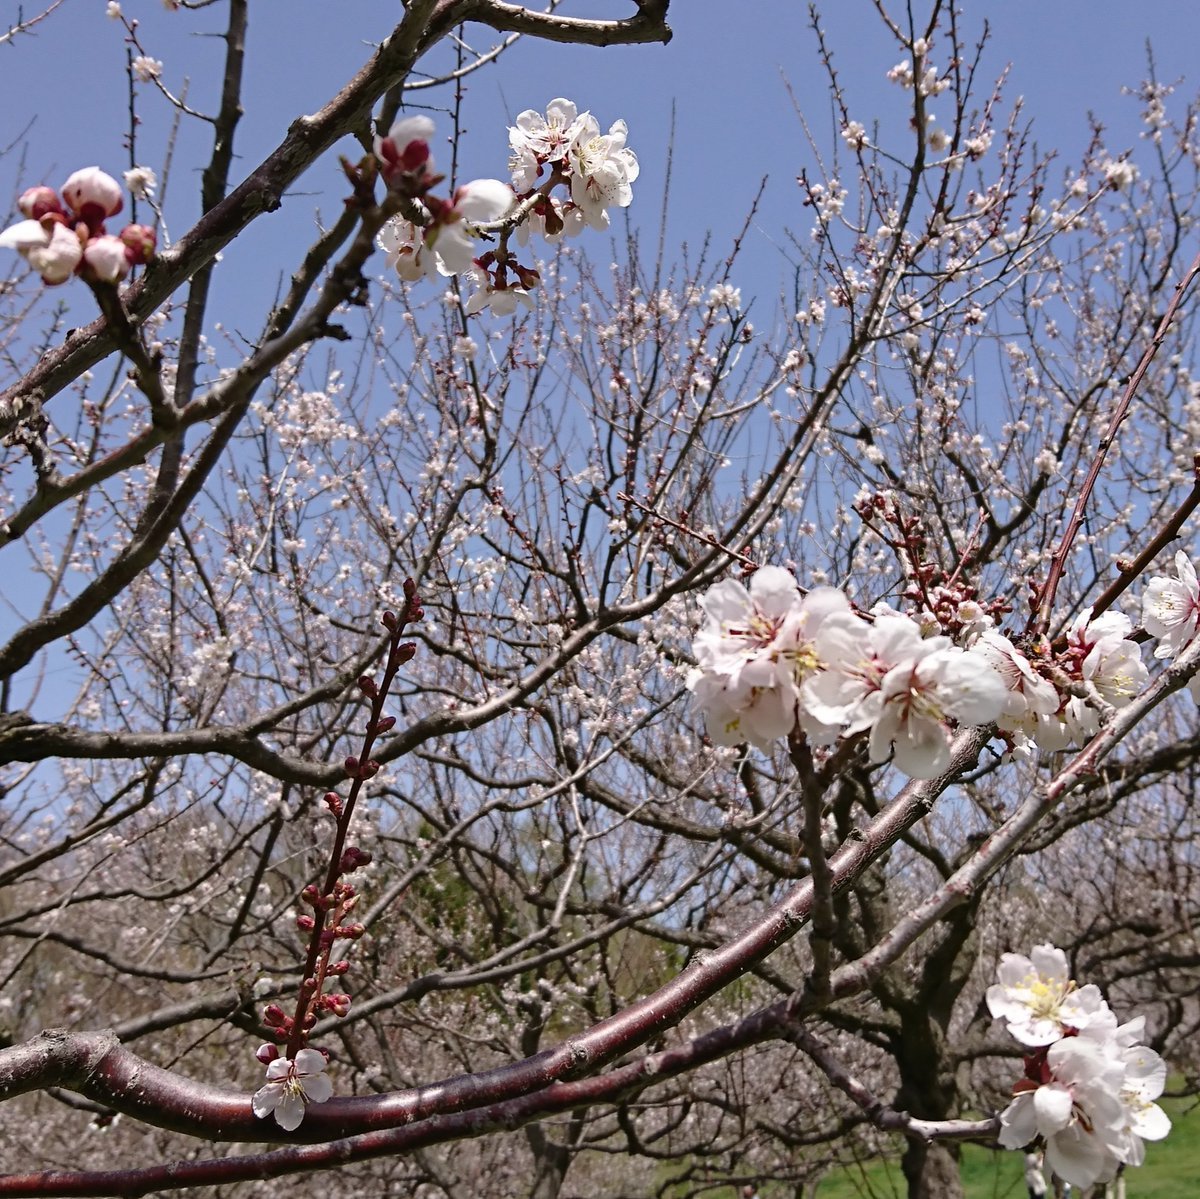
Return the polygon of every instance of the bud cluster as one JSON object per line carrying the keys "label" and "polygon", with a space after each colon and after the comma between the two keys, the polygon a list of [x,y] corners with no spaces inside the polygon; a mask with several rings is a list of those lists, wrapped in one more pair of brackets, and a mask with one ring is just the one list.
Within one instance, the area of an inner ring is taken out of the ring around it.
{"label": "bud cluster", "polygon": [[[320,1054],[308,1047],[308,1037],[322,1016],[347,1017],[353,1001],[349,992],[329,989],[330,979],[342,979],[352,967],[348,958],[333,960],[334,947],[362,939],[367,926],[351,917],[359,902],[357,888],[345,878],[371,863],[372,854],[347,840],[355,806],[364,785],[381,770],[380,762],[371,755],[378,737],[394,728],[396,720],[382,711],[398,670],[415,656],[416,644],[400,640],[407,626],[422,619],[424,613],[415,583],[409,578],[404,583],[405,604],[401,612],[385,611],[380,620],[387,633],[385,667],[380,681],[368,673],[357,678],[357,691],[371,706],[360,751],[344,760],[343,767],[351,785],[345,800],[336,790],[325,793],[322,802],[337,823],[324,883],[308,883],[298,895],[305,910],[295,916],[296,927],[309,939],[294,1015],[273,1002],[264,1009],[262,1019],[271,1041],[258,1049],[257,1058],[268,1067],[268,1082],[255,1096],[255,1112],[261,1117],[273,1114],[282,1127],[293,1129],[302,1121],[305,1103],[322,1101],[333,1093]],[[397,153],[394,177],[420,176],[425,163],[418,155]],[[277,1045],[286,1047],[282,1057]]]}
{"label": "bud cluster", "polygon": [[17,250],[48,285],[62,284],[75,273],[92,283],[116,284],[135,266],[147,264],[154,256],[156,232],[146,225],[128,224],[116,236],[106,233],[105,221],[120,212],[124,201],[119,183],[96,166],[74,172],[62,186],[61,196],[48,186],[41,185],[24,191],[17,204],[25,219],[0,232],[0,247]]}

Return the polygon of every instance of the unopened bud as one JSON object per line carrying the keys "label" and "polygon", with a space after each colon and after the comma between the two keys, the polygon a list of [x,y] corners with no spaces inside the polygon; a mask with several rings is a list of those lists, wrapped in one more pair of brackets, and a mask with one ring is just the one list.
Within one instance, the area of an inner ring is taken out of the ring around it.
{"label": "unopened bud", "polygon": [[357,758],[353,756],[349,756],[345,759],[344,766],[344,770],[348,777],[355,778],[359,776],[359,762]]}
{"label": "unopened bud", "polygon": [[350,968],[350,962],[344,959],[337,962],[330,963],[327,968],[327,974],[333,976],[340,976],[346,974]]}
{"label": "unopened bud", "polygon": [[25,217],[38,221],[44,216],[51,213],[65,215],[64,210],[57,194],[51,187],[40,185],[26,190],[18,200],[18,208]]}
{"label": "unopened bud", "polygon": [[352,1000],[348,994],[342,993],[327,996],[325,1001],[327,1007],[334,1015],[344,1018],[349,1012]]}
{"label": "unopened bud", "polygon": [[282,1027],[288,1019],[287,1015],[279,1005],[273,1003],[268,1005],[264,1010],[263,1019],[265,1025],[269,1027]]}
{"label": "unopened bud", "polygon": [[296,916],[296,924],[298,928],[304,931],[311,931],[315,926],[315,922],[312,916],[305,914],[301,914]]}
{"label": "unopened bud", "polygon": [[396,725],[396,718],[393,716],[385,716],[372,723],[370,731],[377,733],[383,733],[391,730]]}
{"label": "unopened bud", "polygon": [[398,627],[399,621],[396,613],[389,610],[383,613],[381,617],[381,623],[390,631],[394,630]]}
{"label": "unopened bud", "polygon": [[373,698],[378,695],[378,688],[374,679],[367,675],[363,675],[358,679],[357,684],[362,693]]}
{"label": "unopened bud", "polygon": [[156,248],[156,234],[153,228],[138,224],[129,224],[117,235],[127,248],[127,255],[131,265],[145,265],[153,259]]}
{"label": "unopened bud", "polygon": [[279,1052],[277,1046],[268,1042],[259,1046],[255,1053],[255,1057],[264,1065],[268,1065],[279,1057]]}
{"label": "unopened bud", "polygon": [[348,925],[338,926],[335,931],[338,937],[351,940],[356,940],[362,937],[366,931],[365,926],[361,923],[355,923]]}
{"label": "unopened bud", "polygon": [[354,846],[350,846],[344,851],[340,861],[340,869],[342,873],[349,873],[370,863],[372,859],[371,854]]}

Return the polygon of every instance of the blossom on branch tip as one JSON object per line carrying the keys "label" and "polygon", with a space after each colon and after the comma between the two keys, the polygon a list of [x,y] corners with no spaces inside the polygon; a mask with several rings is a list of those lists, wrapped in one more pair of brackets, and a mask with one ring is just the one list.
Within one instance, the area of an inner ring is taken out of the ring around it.
{"label": "blossom on branch tip", "polygon": [[133,59],[131,65],[134,76],[139,82],[149,82],[160,77],[163,67],[163,62],[146,55],[139,55]]}
{"label": "blossom on branch tip", "polygon": [[267,1082],[252,1097],[252,1106],[255,1116],[261,1119],[273,1114],[279,1126],[288,1131],[296,1129],[302,1122],[307,1104],[324,1102],[330,1098],[333,1091],[332,1082],[324,1072],[327,1064],[324,1055],[310,1047],[298,1051],[294,1060],[282,1056],[271,1061],[267,1067]]}
{"label": "blossom on branch tip", "polygon": [[580,120],[580,128],[568,151],[567,159],[571,168],[571,199],[591,227],[601,230],[608,228],[610,207],[627,207],[632,201],[632,185],[641,170],[636,155],[626,147],[627,127],[623,120],[615,121],[607,134],[601,134],[598,123],[588,113]]}
{"label": "blossom on branch tip", "polygon": [[154,191],[157,185],[157,176],[153,169],[143,166],[136,166],[123,172],[124,183],[131,194],[138,199],[148,199]]}

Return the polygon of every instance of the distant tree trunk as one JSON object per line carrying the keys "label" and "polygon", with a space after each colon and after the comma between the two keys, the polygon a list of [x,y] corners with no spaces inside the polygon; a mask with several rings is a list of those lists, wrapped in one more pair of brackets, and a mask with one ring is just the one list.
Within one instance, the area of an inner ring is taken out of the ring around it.
{"label": "distant tree trunk", "polygon": [[927,1143],[911,1140],[902,1158],[901,1166],[908,1185],[908,1199],[964,1199],[959,1166],[960,1153],[957,1145],[938,1142]]}

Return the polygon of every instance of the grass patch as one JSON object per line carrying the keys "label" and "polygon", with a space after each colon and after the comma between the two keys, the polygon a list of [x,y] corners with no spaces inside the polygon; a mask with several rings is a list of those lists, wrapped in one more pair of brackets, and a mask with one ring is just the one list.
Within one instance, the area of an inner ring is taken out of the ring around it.
{"label": "grass patch", "polygon": [[[1128,1199],[1180,1199],[1200,1192],[1200,1109],[1194,1100],[1167,1100],[1162,1105],[1173,1121],[1172,1133],[1162,1142],[1147,1144],[1146,1165],[1126,1172]],[[966,1144],[963,1155],[962,1174],[966,1199],[1025,1199],[1020,1153],[993,1150]],[[823,1179],[817,1189],[817,1199],[905,1199],[906,1191],[897,1160],[875,1160],[860,1166],[838,1168]],[[764,1199],[771,1197],[770,1190],[763,1190]]]}

